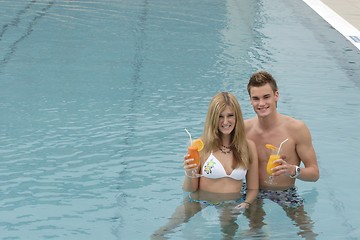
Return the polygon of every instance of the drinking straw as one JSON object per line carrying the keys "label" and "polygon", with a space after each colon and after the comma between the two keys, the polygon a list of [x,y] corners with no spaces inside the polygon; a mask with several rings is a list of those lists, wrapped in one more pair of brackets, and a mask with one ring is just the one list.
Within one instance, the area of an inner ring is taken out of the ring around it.
{"label": "drinking straw", "polygon": [[282,142],[281,143],[278,149],[277,154],[278,155],[279,155],[281,148],[284,142],[285,143],[288,139],[289,138],[286,139]]}
{"label": "drinking straw", "polygon": [[189,136],[190,140],[190,146],[192,143],[192,139],[191,135],[187,129],[185,127],[185,130]]}

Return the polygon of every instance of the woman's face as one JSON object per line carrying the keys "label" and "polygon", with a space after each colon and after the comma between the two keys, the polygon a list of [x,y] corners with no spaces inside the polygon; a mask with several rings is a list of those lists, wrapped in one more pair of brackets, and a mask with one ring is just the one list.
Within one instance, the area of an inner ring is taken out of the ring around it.
{"label": "woman's face", "polygon": [[223,112],[220,113],[219,120],[219,125],[218,127],[220,132],[225,135],[230,134],[233,130],[235,126],[236,122],[235,114],[233,110],[229,107],[231,106],[226,106],[226,107]]}

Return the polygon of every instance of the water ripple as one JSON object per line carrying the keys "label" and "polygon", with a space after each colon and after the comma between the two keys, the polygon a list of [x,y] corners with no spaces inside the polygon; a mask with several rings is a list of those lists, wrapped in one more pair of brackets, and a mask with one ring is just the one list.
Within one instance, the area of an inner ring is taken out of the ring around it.
{"label": "water ripple", "polygon": [[[5,41],[4,34],[12,28],[20,28],[19,24],[25,25],[24,29],[19,37],[12,41],[10,39],[10,43],[8,46],[2,59],[0,57],[0,70],[8,63],[14,54],[15,54],[19,44],[27,38],[28,38],[33,31],[35,26],[40,19],[46,15],[47,11],[51,8],[55,1],[50,1],[43,7],[39,10],[32,10],[33,12],[30,20],[25,20],[24,24],[22,16],[29,12],[29,11],[36,1],[32,1],[27,5],[26,5],[24,9],[20,10],[16,15],[14,19],[12,19],[10,23],[3,25],[0,37],[0,41]],[[37,4],[36,6],[41,6]]]}

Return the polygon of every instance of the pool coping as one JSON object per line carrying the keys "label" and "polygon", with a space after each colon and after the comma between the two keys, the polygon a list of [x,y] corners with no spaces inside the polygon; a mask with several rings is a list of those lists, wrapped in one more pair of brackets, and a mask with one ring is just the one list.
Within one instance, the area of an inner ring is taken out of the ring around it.
{"label": "pool coping", "polygon": [[[305,3],[317,13],[326,21],[339,32],[349,41],[356,47],[360,50],[360,31],[344,18],[344,16],[341,16],[327,5],[321,1],[319,0],[303,0]],[[338,4],[344,4],[343,0],[342,2]],[[353,6],[348,6],[351,7]]]}

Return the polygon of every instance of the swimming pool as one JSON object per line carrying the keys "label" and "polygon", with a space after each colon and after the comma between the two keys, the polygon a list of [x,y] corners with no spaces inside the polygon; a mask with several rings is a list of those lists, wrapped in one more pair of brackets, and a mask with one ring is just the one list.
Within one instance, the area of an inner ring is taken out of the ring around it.
{"label": "swimming pool", "polygon": [[[0,230],[2,239],[146,239],[169,219],[177,206],[181,205],[184,195],[181,189],[183,174],[181,164],[187,138],[184,128],[189,129],[195,137],[200,135],[208,103],[216,91],[232,91],[240,100],[245,118],[253,116],[245,88],[249,74],[258,69],[267,69],[279,80],[280,94],[279,111],[306,121],[311,131],[319,162],[321,177],[317,183],[298,182],[299,193],[306,199],[305,210],[312,221],[306,222],[319,239],[356,239],[360,237],[359,222],[360,211],[356,198],[359,194],[356,152],[359,141],[360,63],[360,52],[301,1],[259,0],[227,0],[171,1],[167,0],[17,1],[4,0],[0,2],[0,140],[1,165],[0,170]],[[238,239],[300,239],[299,229],[278,206],[270,202],[264,202],[266,214],[262,231],[256,234],[249,231],[248,220],[241,215],[238,219]],[[171,239],[188,239],[193,236],[202,239],[220,239],[222,235],[215,210],[210,208],[169,234]]]}

